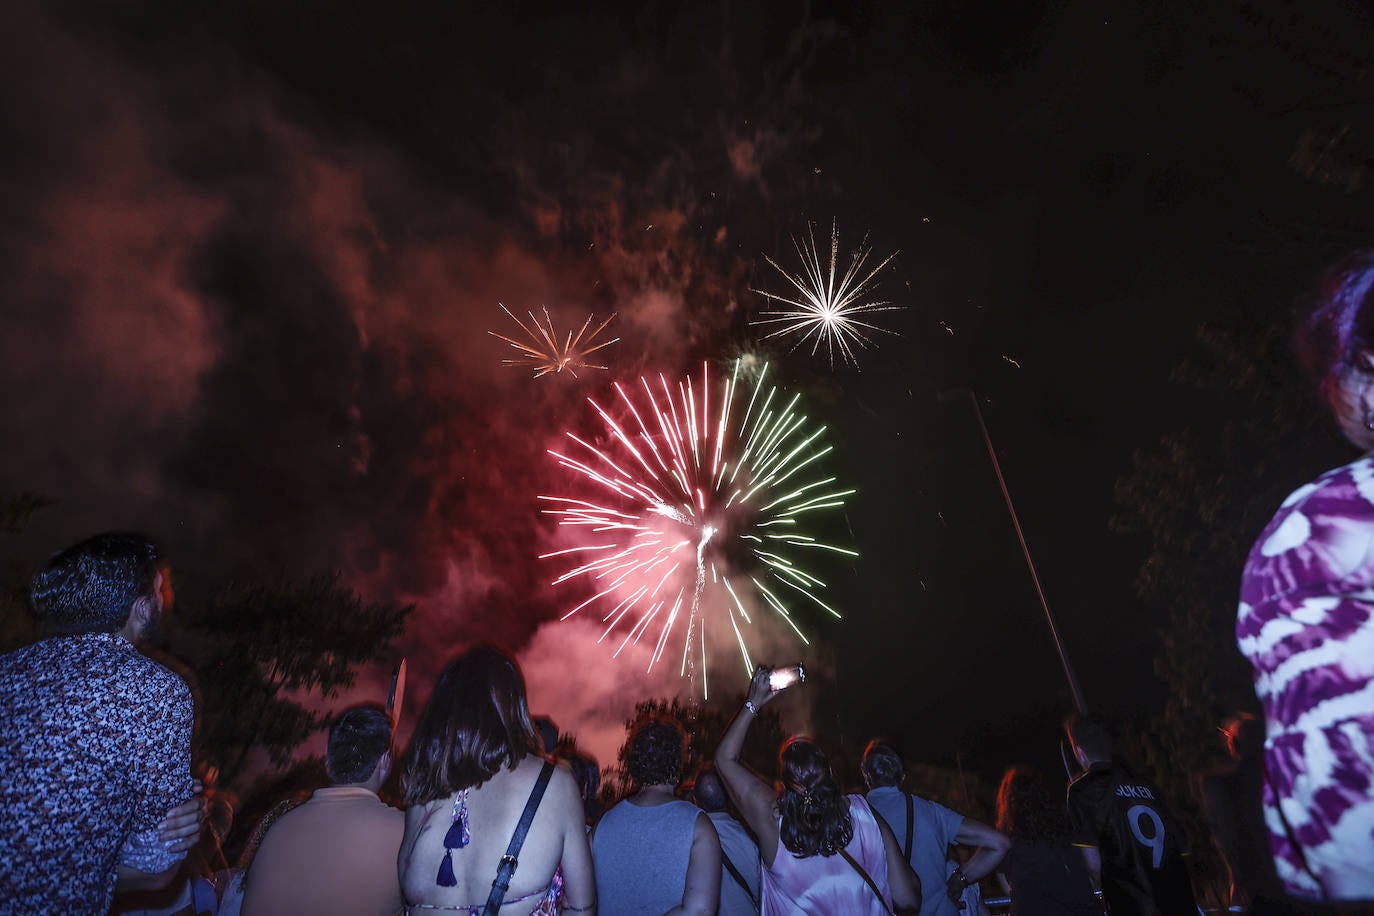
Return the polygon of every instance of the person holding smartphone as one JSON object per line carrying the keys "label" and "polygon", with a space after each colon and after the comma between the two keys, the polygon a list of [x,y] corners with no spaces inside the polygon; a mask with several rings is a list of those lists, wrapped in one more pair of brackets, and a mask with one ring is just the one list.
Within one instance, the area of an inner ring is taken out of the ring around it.
{"label": "person holding smartphone", "polygon": [[776,670],[761,666],[755,671],[745,703],[726,731],[716,752],[716,769],[740,815],[757,837],[762,867],[762,916],[781,916],[798,912],[855,914],[861,916],[920,912],[921,884],[903,857],[892,832],[876,819],[863,796],[842,794],[821,745],[807,737],[793,736],[785,741],[779,751],[780,792],[739,762],[746,734],[760,709],[784,689],[805,679],[802,668]]}

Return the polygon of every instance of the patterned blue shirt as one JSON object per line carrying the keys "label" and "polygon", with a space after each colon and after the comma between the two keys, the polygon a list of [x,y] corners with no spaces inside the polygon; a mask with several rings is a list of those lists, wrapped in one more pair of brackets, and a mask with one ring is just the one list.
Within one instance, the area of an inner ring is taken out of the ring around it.
{"label": "patterned blue shirt", "polygon": [[176,864],[185,856],[167,852],[157,840],[157,825],[169,809],[191,797],[190,748],[194,713],[191,693],[182,678],[142,655],[118,633],[94,633],[48,639],[0,657],[0,821],[0,914],[40,912],[105,913],[112,902],[119,864],[154,874]]}

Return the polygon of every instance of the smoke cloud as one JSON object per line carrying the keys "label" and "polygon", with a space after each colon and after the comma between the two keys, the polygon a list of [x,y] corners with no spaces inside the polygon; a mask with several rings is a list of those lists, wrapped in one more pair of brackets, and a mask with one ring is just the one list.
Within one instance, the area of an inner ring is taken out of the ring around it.
{"label": "smoke cloud", "polygon": [[[442,176],[402,138],[336,119],[285,88],[226,41],[141,44],[115,21],[74,19],[36,3],[16,6],[1,44],[0,105],[22,135],[5,144],[0,259],[9,280],[0,362],[0,425],[10,431],[0,487],[40,491],[61,500],[32,530],[36,552],[92,530],[134,524],[167,538],[184,584],[333,568],[368,597],[418,604],[401,648],[411,661],[412,704],[454,650],[484,640],[519,649],[536,709],[549,712],[608,763],[632,702],[681,688],[671,663],[646,676],[646,646],[633,646],[613,661],[594,620],[557,621],[564,611],[534,553],[553,536],[533,497],[559,476],[545,452],[607,381],[595,372],[539,380],[501,363],[513,351],[485,331],[514,332],[498,301],[517,313],[547,305],[560,328],[615,311],[617,344],[603,351],[616,375],[686,368],[739,330],[754,248],[731,223],[732,215],[771,194],[770,165],[794,136],[783,126],[742,135],[727,125],[659,138],[636,137],[637,155],[609,158],[587,130],[570,128],[554,143],[515,108],[487,128],[488,151],[465,150]],[[643,104],[649,64],[640,58],[587,88],[609,107],[618,99]],[[378,696],[389,672],[368,672],[355,693]]]}

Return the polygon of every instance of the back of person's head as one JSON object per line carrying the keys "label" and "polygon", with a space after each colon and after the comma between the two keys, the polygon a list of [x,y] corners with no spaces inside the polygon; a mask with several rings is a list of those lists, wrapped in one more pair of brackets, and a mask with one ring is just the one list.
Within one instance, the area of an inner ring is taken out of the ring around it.
{"label": "back of person's head", "polygon": [[712,765],[707,764],[699,772],[694,783],[694,796],[699,807],[708,812],[717,812],[725,810],[727,806],[727,795],[722,782]]}
{"label": "back of person's head", "polygon": [[1300,362],[1329,400],[1337,382],[1357,367],[1361,351],[1374,350],[1374,249],[1365,249],[1349,255],[1328,272],[1321,284],[1318,292],[1304,309],[1295,329],[1295,345]]}
{"label": "back of person's head", "polygon": [[1107,761],[1112,758],[1114,750],[1111,734],[1105,723],[1100,718],[1090,715],[1083,715],[1072,718],[1066,725],[1066,730],[1073,744],[1091,761]]}
{"label": "back of person's head", "polygon": [[681,778],[685,745],[685,734],[677,722],[663,716],[651,716],[642,719],[633,726],[627,744],[626,768],[634,784],[639,787],[662,785],[677,785]]}
{"label": "back of person's head", "polygon": [[831,771],[827,755],[818,743],[803,737],[793,737],[784,742],[779,754],[779,768],[784,790],[776,805],[781,818],[780,835],[784,846],[798,858],[816,855],[831,856],[843,849],[852,840],[854,830],[847,797],[842,792]]}
{"label": "back of person's head", "polygon": [[504,766],[513,770],[523,757],[540,753],[530,720],[523,677],[515,660],[504,651],[485,645],[459,655],[445,668],[421,714],[411,744],[410,754],[403,780],[406,805],[423,804],[484,783]]}
{"label": "back of person's head", "polygon": [[1006,771],[999,787],[997,799],[997,830],[1022,842],[1059,846],[1068,844],[1068,827],[1066,817],[1062,810],[1054,804],[1040,776],[1026,765],[1016,765]]}
{"label": "back of person's head", "polygon": [[338,717],[329,731],[326,753],[326,769],[332,782],[337,785],[349,785],[363,783],[371,778],[381,758],[391,749],[392,731],[390,718],[382,708],[369,705],[351,708]]}
{"label": "back of person's head", "polygon": [[889,787],[899,786],[904,777],[904,766],[901,758],[893,748],[877,741],[871,741],[865,750],[861,765],[862,774],[868,788]]}
{"label": "back of person's head", "polygon": [[106,532],[74,544],[57,554],[33,577],[30,587],[30,602],[35,617],[45,632],[55,635],[119,631],[126,625],[135,603],[141,599],[156,600],[156,581],[161,563],[159,551],[155,543],[145,535],[131,532]]}

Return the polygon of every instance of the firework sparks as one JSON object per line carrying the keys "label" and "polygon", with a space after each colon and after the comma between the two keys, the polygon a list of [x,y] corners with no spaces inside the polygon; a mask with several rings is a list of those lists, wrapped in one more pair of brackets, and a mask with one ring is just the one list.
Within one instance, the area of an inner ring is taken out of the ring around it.
{"label": "firework sparks", "polygon": [[502,360],[503,364],[533,368],[535,378],[566,370],[577,378],[577,368],[606,370],[607,366],[590,364],[587,359],[592,354],[616,342],[619,338],[602,341],[596,339],[615,316],[614,313],[588,334],[594,316],[590,315],[576,333],[570,331],[562,337],[557,333],[546,307],[542,307],[543,324],[532,311],[527,312],[531,323],[527,325],[499,302],[500,307],[523,331],[527,340],[519,341],[493,331],[487,333],[505,342],[521,354],[516,358]]}
{"label": "firework sparks", "polygon": [[808,641],[793,616],[798,602],[841,617],[822,597],[827,584],[810,569],[809,558],[830,555],[857,557],[857,552],[825,542],[807,531],[814,514],[841,508],[852,493],[818,470],[820,461],[833,449],[823,443],[825,428],[813,426],[799,410],[799,395],[788,398],[766,382],[767,365],[752,380],[738,364],[714,392],[709,367],[703,367],[698,386],[691,377],[672,385],[662,376],[640,378],[637,385],[615,383],[619,417],[593,399],[587,399],[607,430],[602,445],[568,432],[569,448],[549,453],[588,484],[589,497],[540,496],[560,525],[590,531],[582,544],[541,556],[569,560],[572,565],[554,579],[554,586],[580,580],[592,593],[566,613],[564,619],[596,605],[605,626],[601,641],[620,631],[616,653],[654,633],[649,669],[663,657],[671,641],[682,639],[681,674],[696,682],[699,657],[701,693],[706,694],[706,626],[718,627],[735,638],[746,676],[754,670],[747,644],[754,624],[745,597],[778,616],[804,644]]}
{"label": "firework sparks", "polygon": [[869,270],[867,266],[872,250],[866,238],[851,256],[847,267],[837,280],[839,241],[837,224],[833,222],[828,267],[823,262],[812,227],[808,226],[806,238],[794,237],[793,243],[802,264],[802,272],[792,274],[765,254],[765,260],[787,279],[796,292],[790,296],[754,289],[776,306],[760,313],[765,317],[750,323],[757,325],[778,325],[762,339],[795,335],[794,349],[811,340],[811,354],[815,356],[823,342],[833,369],[837,350],[844,360],[857,367],[854,350],[875,346],[869,336],[873,332],[896,334],[867,320],[872,313],[896,310],[902,307],[888,301],[869,298],[876,276],[896,257],[896,251]]}

